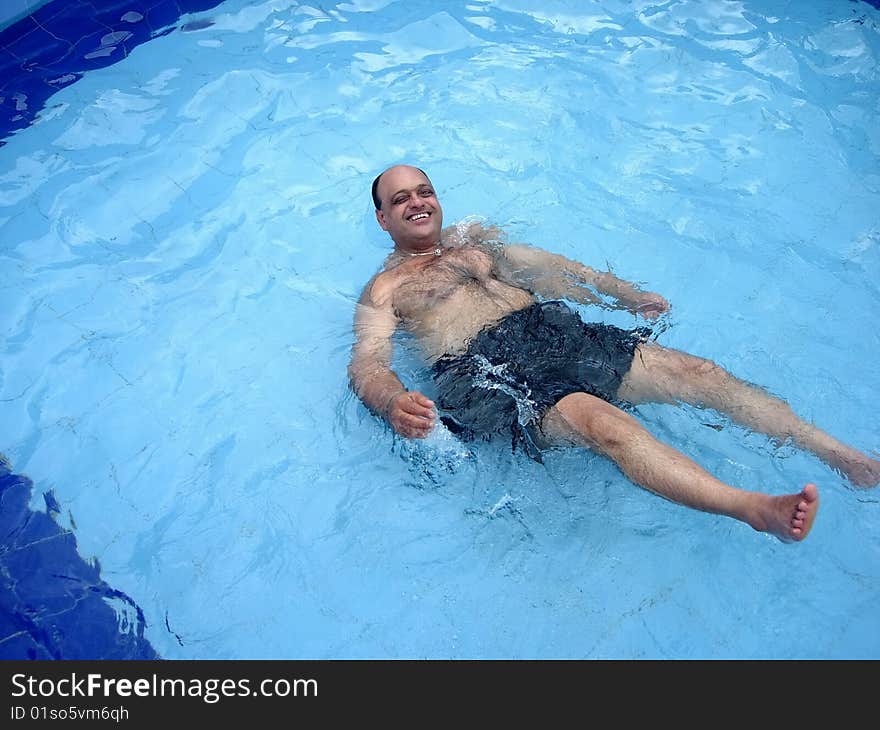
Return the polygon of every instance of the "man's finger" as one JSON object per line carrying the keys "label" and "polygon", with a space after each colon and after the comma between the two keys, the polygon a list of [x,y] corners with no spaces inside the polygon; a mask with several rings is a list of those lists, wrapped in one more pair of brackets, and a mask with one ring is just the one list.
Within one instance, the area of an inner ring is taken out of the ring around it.
{"label": "man's finger", "polygon": [[414,397],[404,401],[401,405],[404,411],[411,414],[420,415],[430,419],[434,416],[433,402],[421,395],[421,400],[418,400]]}
{"label": "man's finger", "polygon": [[412,401],[424,407],[429,408],[433,408],[434,404],[435,403],[418,391],[414,391],[410,393]]}
{"label": "man's finger", "polygon": [[433,426],[428,427],[423,425],[413,426],[415,425],[406,425],[399,430],[400,433],[408,438],[424,438],[428,436],[432,430]]}
{"label": "man's finger", "polygon": [[413,414],[406,414],[406,423],[412,428],[429,428],[433,421],[433,418],[429,417],[425,417]]}
{"label": "man's finger", "polygon": [[410,403],[409,406],[405,408],[401,408],[401,413],[409,418],[418,419],[421,421],[432,421],[434,417],[434,412],[432,409],[420,407]]}

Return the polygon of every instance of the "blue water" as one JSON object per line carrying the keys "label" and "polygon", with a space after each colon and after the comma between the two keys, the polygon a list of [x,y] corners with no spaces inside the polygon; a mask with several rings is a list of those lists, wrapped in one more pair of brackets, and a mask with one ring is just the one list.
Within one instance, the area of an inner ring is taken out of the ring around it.
{"label": "blue water", "polygon": [[[474,214],[503,226],[510,236],[613,271],[669,298],[674,310],[660,343],[707,357],[784,398],[804,417],[864,451],[880,448],[877,393],[880,160],[880,10],[858,2],[393,2],[362,0],[329,5],[231,0],[153,28],[110,65],[92,68],[28,109],[27,127],[11,125],[0,153],[0,449],[15,472],[33,479],[32,512],[48,512],[114,592],[121,630],[131,630],[131,605],[142,611],[145,640],[165,658],[847,658],[880,656],[878,492],[855,489],[816,458],[731,425],[716,414],[666,406],[640,406],[635,414],[657,435],[733,485],[781,494],[816,481],[823,497],[819,517],[807,542],[787,546],[728,519],[685,510],[634,487],[608,460],[586,452],[554,452],[540,465],[502,444],[460,444],[439,433],[427,443],[400,442],[356,401],[345,381],[354,302],[391,247],[372,217],[368,187],[376,172],[397,161],[413,162],[432,175],[449,222]],[[407,384],[425,384],[427,374],[403,340],[394,363]],[[584,317],[632,326],[630,315],[583,307]]]}

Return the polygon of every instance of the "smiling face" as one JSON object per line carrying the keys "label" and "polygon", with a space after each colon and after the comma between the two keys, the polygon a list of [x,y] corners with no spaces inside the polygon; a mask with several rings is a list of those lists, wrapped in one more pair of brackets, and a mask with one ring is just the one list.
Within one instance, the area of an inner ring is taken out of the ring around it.
{"label": "smiling face", "polygon": [[424,173],[414,167],[399,165],[391,168],[382,173],[376,190],[381,206],[376,212],[376,218],[383,230],[387,231],[399,250],[415,253],[431,249],[439,243],[442,226],[442,210],[432,185]]}

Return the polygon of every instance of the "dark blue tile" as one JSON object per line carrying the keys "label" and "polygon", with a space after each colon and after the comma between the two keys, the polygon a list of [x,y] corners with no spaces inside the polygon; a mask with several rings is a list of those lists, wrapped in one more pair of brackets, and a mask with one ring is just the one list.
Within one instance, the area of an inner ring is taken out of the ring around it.
{"label": "dark blue tile", "polygon": [[0,558],[14,546],[13,540],[31,514],[28,503],[32,489],[32,483],[27,477],[19,476],[6,471],[5,473],[0,473]]}
{"label": "dark blue tile", "polygon": [[8,583],[5,579],[0,586],[0,644],[10,637],[20,633],[22,627],[19,622],[15,621],[15,613],[13,610],[15,603],[14,596]]}
{"label": "dark blue tile", "polygon": [[181,10],[178,5],[174,0],[160,0],[147,10],[146,15],[146,22],[155,32],[176,22],[181,14]]}
{"label": "dark blue tile", "polygon": [[23,35],[4,45],[4,50],[22,63],[33,62],[46,62],[43,60],[65,54],[70,48],[70,44],[66,41],[57,38],[42,28],[37,28]]}
{"label": "dark blue tile", "polygon": [[54,0],[43,5],[35,12],[30,17],[40,24],[44,26],[56,16],[60,14],[75,14],[86,15],[93,12],[93,5],[84,3],[79,0],[70,0],[64,1]]}
{"label": "dark blue tile", "polygon": [[50,660],[54,658],[41,646],[31,638],[30,634],[21,634],[1,642],[0,643],[0,660]]}
{"label": "dark blue tile", "polygon": [[[0,659],[156,659],[158,655],[143,635],[146,623],[142,610],[127,596],[101,580],[99,563],[85,561],[78,553],[74,534],[60,527],[51,516],[62,509],[51,492],[44,495],[47,513],[32,511],[29,506],[34,485],[28,478],[12,473],[4,460],[0,457],[0,616]],[[122,626],[113,607],[107,600],[123,603],[136,618]]]}
{"label": "dark blue tile", "polygon": [[20,37],[25,36],[39,29],[40,26],[35,22],[32,16],[29,16],[0,31],[0,47],[4,47],[8,44],[13,42]]}

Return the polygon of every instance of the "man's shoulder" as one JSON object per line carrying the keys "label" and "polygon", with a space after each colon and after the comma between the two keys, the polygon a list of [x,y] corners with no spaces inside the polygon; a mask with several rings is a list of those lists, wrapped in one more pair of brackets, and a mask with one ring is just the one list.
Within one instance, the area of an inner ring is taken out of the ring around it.
{"label": "man's shoulder", "polygon": [[390,304],[397,278],[395,270],[391,269],[378,272],[367,283],[364,288],[361,298],[361,303],[367,304],[376,307],[381,307]]}
{"label": "man's shoulder", "polygon": [[495,246],[504,245],[506,238],[504,232],[500,227],[488,223],[484,220],[472,217],[468,217],[444,229],[442,233],[442,238],[452,245],[458,245],[491,244]]}

